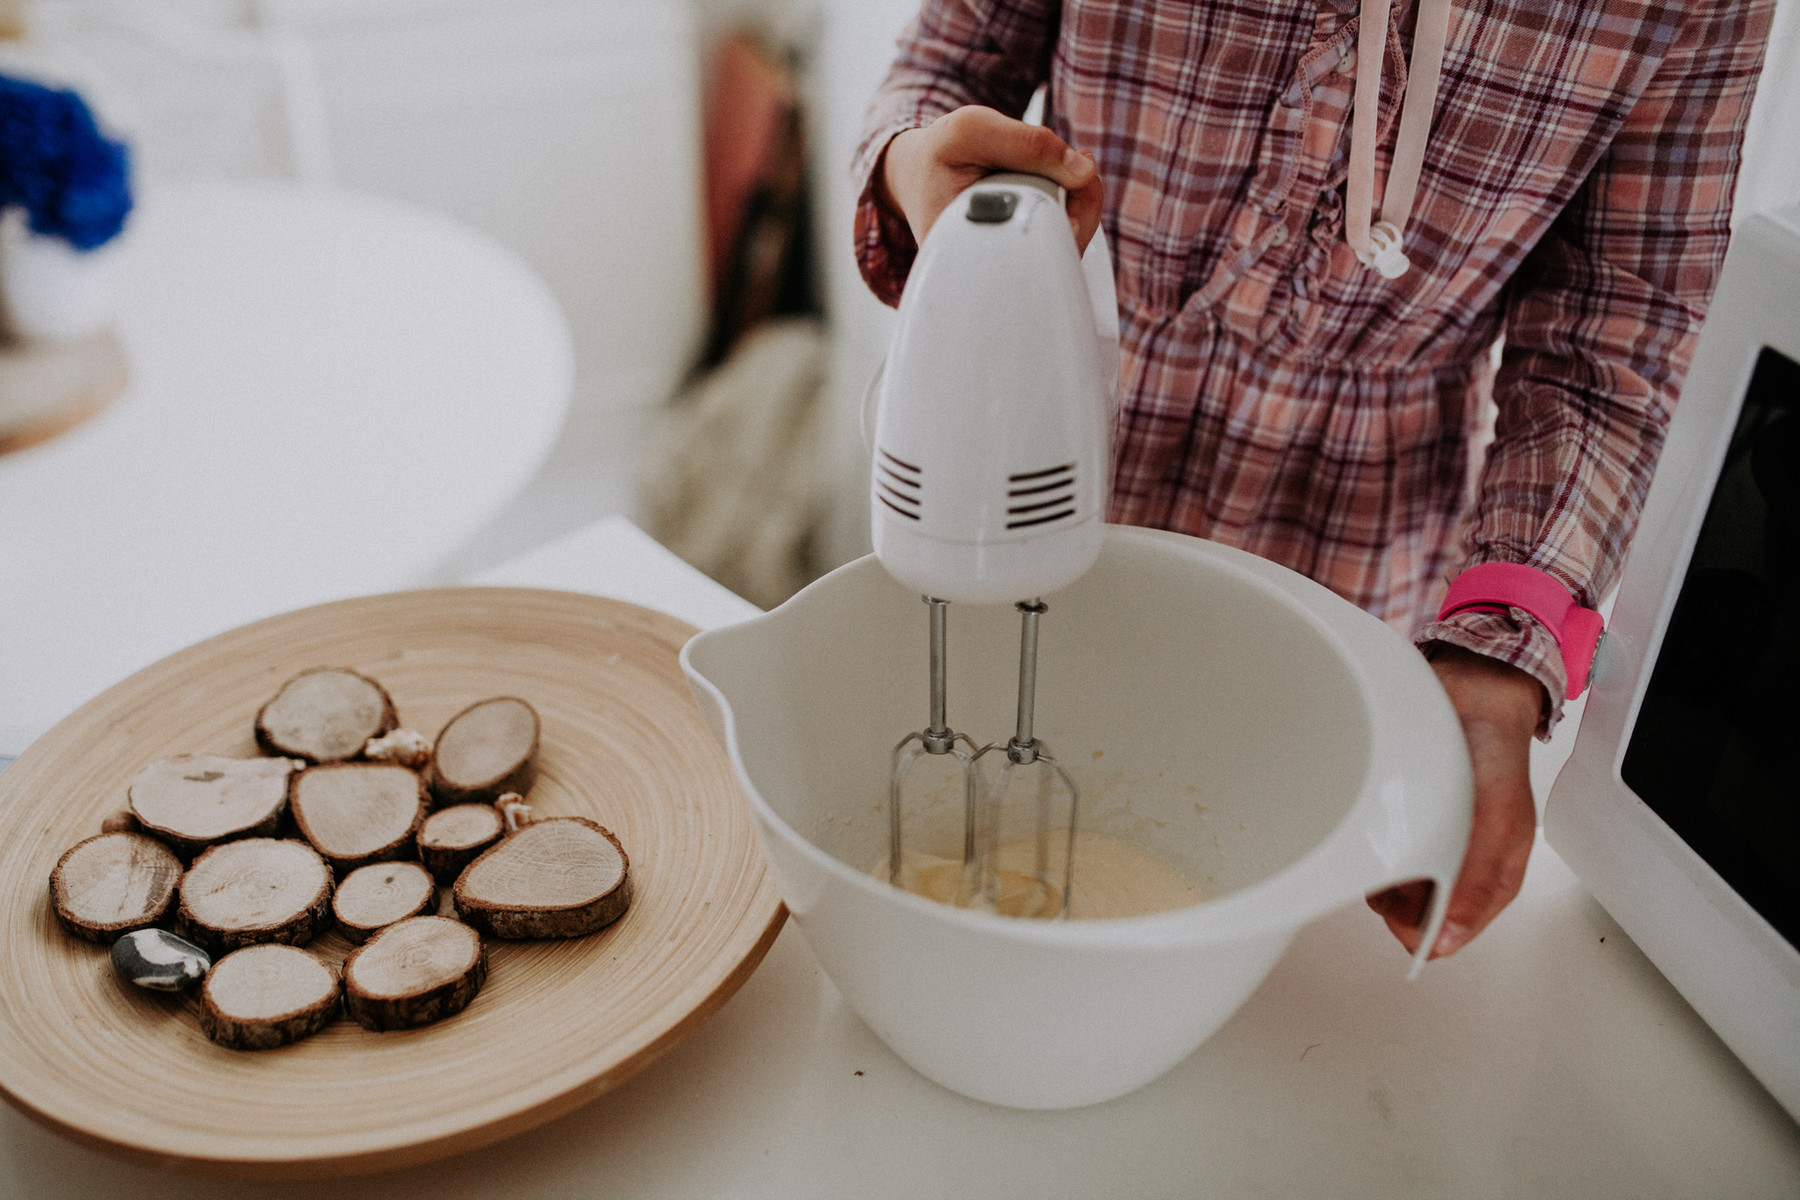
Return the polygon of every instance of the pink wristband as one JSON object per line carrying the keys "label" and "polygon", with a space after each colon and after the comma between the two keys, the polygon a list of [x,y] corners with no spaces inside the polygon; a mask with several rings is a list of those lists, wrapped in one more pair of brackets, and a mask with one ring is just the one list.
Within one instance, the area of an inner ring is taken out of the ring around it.
{"label": "pink wristband", "polygon": [[1598,612],[1579,606],[1560,582],[1540,570],[1516,563],[1491,562],[1471,567],[1454,580],[1436,618],[1441,621],[1459,610],[1504,611],[1513,607],[1524,611],[1542,623],[1558,644],[1563,657],[1567,681],[1565,699],[1575,699],[1588,685],[1593,659],[1604,625]]}

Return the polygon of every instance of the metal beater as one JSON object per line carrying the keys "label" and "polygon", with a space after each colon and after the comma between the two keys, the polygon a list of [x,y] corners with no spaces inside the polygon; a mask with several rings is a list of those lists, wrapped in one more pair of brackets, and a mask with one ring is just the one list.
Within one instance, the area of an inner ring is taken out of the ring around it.
{"label": "metal beater", "polygon": [[[926,729],[908,734],[894,748],[889,800],[890,847],[889,880],[896,886],[903,885],[903,784],[915,763],[924,755],[949,755],[961,762],[964,778],[964,835],[963,860],[966,873],[972,871],[977,857],[977,835],[980,786],[974,759],[980,753],[970,737],[953,732],[947,725],[947,601],[925,596],[924,600],[930,607],[930,722]],[[958,748],[959,742],[967,747],[967,751]]]}
{"label": "metal beater", "polygon": [[[1016,730],[1009,742],[988,744],[976,756],[976,761],[996,750],[1005,755],[992,787],[988,790],[982,826],[989,843],[985,852],[979,854],[974,894],[984,907],[1030,916],[1067,916],[1072,892],[1075,838],[1080,792],[1068,772],[1053,758],[1047,745],[1034,736],[1038,621],[1048,606],[1038,599],[1015,605],[1022,616],[1020,666]],[[1025,877],[1033,892],[1008,904],[1002,899],[1001,868],[1006,821],[1017,785],[1034,778],[1036,786],[1026,792],[1032,802],[1033,858]],[[1052,886],[1049,850],[1056,819],[1053,791],[1058,784],[1066,796],[1065,839],[1061,887]]]}
{"label": "metal beater", "polygon": [[[931,721],[925,730],[908,735],[895,747],[889,797],[890,880],[902,884],[908,775],[927,756],[954,756],[963,768],[963,879],[956,902],[1027,915],[1067,915],[1079,794],[1069,774],[1034,733],[1041,598],[1078,579],[1099,556],[1109,478],[1109,409],[1117,378],[1117,317],[1103,237],[1085,263],[1077,251],[1056,186],[1035,176],[992,176],[965,191],[932,225],[912,268],[880,386],[871,487],[874,551],[891,576],[923,595],[930,609]],[[1022,616],[1017,722],[1012,738],[980,748],[947,725],[945,628],[948,602],[1014,605]],[[1021,865],[1000,860],[1021,842],[1031,850]],[[1023,826],[1031,839],[1008,840],[1008,830]],[[1062,839],[1060,873],[1050,844]],[[984,761],[998,764],[990,781],[982,775]]]}

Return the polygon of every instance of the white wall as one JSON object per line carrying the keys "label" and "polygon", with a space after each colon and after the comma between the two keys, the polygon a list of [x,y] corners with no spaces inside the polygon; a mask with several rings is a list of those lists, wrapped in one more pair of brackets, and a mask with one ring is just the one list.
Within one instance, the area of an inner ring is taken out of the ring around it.
{"label": "white wall", "polygon": [[838,562],[866,553],[869,547],[867,482],[868,452],[859,426],[865,388],[885,355],[894,313],[874,298],[860,277],[854,260],[852,226],[856,196],[849,173],[868,103],[892,62],[897,36],[919,8],[917,0],[824,0],[816,68],[811,84],[816,130],[815,193],[819,198],[820,227],[817,232],[827,314],[834,332],[833,356],[827,386],[833,416],[831,441],[841,460],[843,500],[829,536],[828,555]]}
{"label": "white wall", "polygon": [[81,90],[132,137],[142,182],[195,175],[315,177],[432,206],[483,230],[522,255],[545,278],[571,322],[577,357],[576,410],[642,407],[669,395],[692,364],[705,333],[700,188],[700,24],[693,0],[34,0],[28,54]]}
{"label": "white wall", "polygon": [[690,365],[704,334],[705,306],[701,280],[699,27],[690,4],[660,0],[278,0],[270,12],[303,34],[316,56],[338,180],[345,185],[419,201],[487,230],[524,256],[546,280],[570,316],[578,364],[578,405],[631,406],[656,402],[671,393]]}
{"label": "white wall", "polygon": [[1745,137],[1744,156],[1736,198],[1735,216],[1800,204],[1800,0],[1777,0],[1768,54]]}

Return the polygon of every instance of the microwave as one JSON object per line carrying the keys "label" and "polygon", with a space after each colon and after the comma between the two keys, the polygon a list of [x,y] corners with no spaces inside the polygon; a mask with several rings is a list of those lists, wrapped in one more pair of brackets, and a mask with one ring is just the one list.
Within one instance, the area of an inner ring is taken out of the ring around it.
{"label": "microwave", "polygon": [[1800,273],[1800,206],[1743,219],[1734,235],[1619,585],[1574,746],[1547,799],[1545,837],[1625,931],[1792,1117],[1800,1119]]}

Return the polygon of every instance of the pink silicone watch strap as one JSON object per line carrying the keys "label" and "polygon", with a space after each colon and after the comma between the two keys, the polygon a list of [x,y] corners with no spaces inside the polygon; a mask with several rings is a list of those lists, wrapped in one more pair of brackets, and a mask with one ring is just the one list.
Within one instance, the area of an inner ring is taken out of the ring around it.
{"label": "pink silicone watch strap", "polygon": [[1567,681],[1565,699],[1575,699],[1586,688],[1603,623],[1598,612],[1579,606],[1562,584],[1549,574],[1522,564],[1497,562],[1477,565],[1459,575],[1452,584],[1436,619],[1442,620],[1456,612],[1471,609],[1499,611],[1517,607],[1539,620],[1557,641],[1563,656]]}

